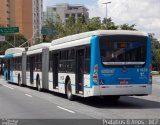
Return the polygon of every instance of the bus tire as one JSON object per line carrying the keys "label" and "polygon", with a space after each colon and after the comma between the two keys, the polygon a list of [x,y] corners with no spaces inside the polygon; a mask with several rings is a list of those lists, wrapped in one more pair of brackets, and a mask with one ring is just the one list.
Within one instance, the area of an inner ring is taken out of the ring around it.
{"label": "bus tire", "polygon": [[18,85],[21,86],[22,86],[20,75],[18,75]]}
{"label": "bus tire", "polygon": [[75,100],[74,99],[74,97],[72,93],[71,85],[71,81],[69,80],[68,80],[66,88],[67,98],[71,101]]}
{"label": "bus tire", "polygon": [[38,91],[41,92],[42,90],[41,86],[40,85],[40,80],[38,76],[38,79],[36,81]]}

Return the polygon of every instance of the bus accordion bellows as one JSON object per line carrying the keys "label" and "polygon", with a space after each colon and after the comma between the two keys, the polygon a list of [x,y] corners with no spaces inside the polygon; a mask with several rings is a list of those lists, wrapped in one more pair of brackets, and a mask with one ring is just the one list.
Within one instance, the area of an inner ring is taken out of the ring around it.
{"label": "bus accordion bellows", "polygon": [[[38,90],[45,89],[56,92],[60,93],[67,94],[68,99],[72,100],[76,96],[84,97],[101,96],[108,96],[115,97],[117,100],[120,96],[145,95],[151,94],[152,86],[151,66],[152,62],[151,49],[151,43],[149,35],[146,33],[138,31],[112,30],[98,30],[69,36],[55,40],[53,40],[51,44],[45,45],[44,43],[31,47],[26,53],[26,80],[24,83],[28,86],[37,87]],[[37,70],[34,74],[33,70]]]}

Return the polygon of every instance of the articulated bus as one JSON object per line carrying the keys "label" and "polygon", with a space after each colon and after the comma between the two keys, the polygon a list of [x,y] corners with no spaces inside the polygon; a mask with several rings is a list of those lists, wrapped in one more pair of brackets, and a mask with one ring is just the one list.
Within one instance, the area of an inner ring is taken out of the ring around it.
{"label": "articulated bus", "polygon": [[48,89],[48,70],[49,54],[49,48],[51,44],[49,43],[43,43],[41,44],[40,44],[29,47],[27,52],[26,53],[26,58],[27,56],[26,63],[26,86],[28,86],[36,88],[40,91],[43,89]]}
{"label": "articulated bus", "polygon": [[47,45],[41,44],[31,47],[29,49],[26,53],[26,85],[39,88],[37,90],[46,89],[55,92],[66,94],[69,100],[73,100],[75,96],[86,97],[99,96],[108,97],[112,97],[112,99],[119,99],[120,96],[140,96],[147,95],[151,94],[152,90],[151,59],[151,43],[149,35],[146,33],[137,31],[111,30],[98,30],[69,36],[52,41],[52,43]]}
{"label": "articulated bus", "polygon": [[5,61],[4,74],[4,79],[10,82],[20,84],[18,85],[22,85],[22,81],[23,77],[22,76],[23,72],[22,71],[23,67],[25,67],[25,65],[22,65],[24,61],[23,61],[24,59],[22,57],[23,53],[25,53],[25,48],[11,48],[7,50],[6,49],[5,56],[3,57]]}
{"label": "articulated bus", "polygon": [[115,97],[116,100],[122,95],[146,95],[151,94],[152,86],[151,68],[151,42],[149,37],[147,33],[136,31],[121,31],[117,30],[113,31],[103,31],[99,30],[101,31],[96,31],[78,34],[55,40],[53,40],[50,48],[49,69],[49,90],[56,91],[62,93],[67,94],[68,99],[72,100],[75,95],[84,97],[97,96],[107,96],[109,95]]}

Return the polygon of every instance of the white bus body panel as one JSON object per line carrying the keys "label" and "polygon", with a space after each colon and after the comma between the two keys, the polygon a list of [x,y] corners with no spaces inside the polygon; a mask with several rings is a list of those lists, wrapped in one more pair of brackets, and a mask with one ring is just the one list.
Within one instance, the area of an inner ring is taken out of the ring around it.
{"label": "white bus body panel", "polygon": [[49,80],[48,78],[49,85],[49,89],[50,91],[54,91],[53,88],[53,73],[49,72],[49,76],[48,74]]}
{"label": "white bus body panel", "polygon": [[39,75],[41,88],[42,88],[42,72],[33,72],[33,84],[31,84],[30,79],[30,72],[26,72],[26,85],[32,87],[36,88],[37,87],[36,82],[37,75]]}
{"label": "white bus body panel", "polygon": [[25,52],[25,48],[10,48],[5,51],[5,55],[10,54],[15,54]]}
{"label": "white bus body panel", "polygon": [[65,81],[67,76],[69,76],[70,80],[71,80],[72,90],[72,94],[75,94],[75,74],[67,73],[58,73],[58,89],[56,90],[53,89],[53,73],[50,72],[49,75],[49,82],[48,80],[49,84],[49,90],[51,91],[58,92],[64,94],[65,94]]}
{"label": "white bus body panel", "polygon": [[68,77],[69,77],[71,81],[72,93],[73,94],[75,94],[75,74],[67,73],[58,73],[58,82],[59,88],[59,92],[65,94],[65,81],[68,75]]}
{"label": "white bus body panel", "polygon": [[65,43],[70,43],[72,46],[71,42],[73,41],[77,41],[81,39],[83,39],[94,36],[94,35],[98,36],[103,35],[121,35],[119,34],[124,35],[135,35],[139,36],[137,35],[144,36],[148,36],[148,34],[144,32],[139,31],[135,31],[121,30],[98,30],[96,31],[92,31],[78,34],[67,36],[59,39],[53,40],[51,46],[61,45]]}
{"label": "white bus body panel", "polygon": [[13,71],[13,83],[19,84],[18,83],[18,74],[20,74],[20,78],[22,82],[22,71]]}
{"label": "white bus body panel", "polygon": [[50,47],[50,51],[55,50],[67,48],[72,47],[84,45],[90,44],[91,37],[87,37],[89,38],[80,39],[75,41],[67,42],[69,43],[64,43],[56,45]]}
{"label": "white bus body panel", "polygon": [[138,84],[140,85],[105,85],[97,86],[93,86],[93,95],[91,96],[110,95],[146,95],[151,94],[152,86],[153,85],[142,84]]}

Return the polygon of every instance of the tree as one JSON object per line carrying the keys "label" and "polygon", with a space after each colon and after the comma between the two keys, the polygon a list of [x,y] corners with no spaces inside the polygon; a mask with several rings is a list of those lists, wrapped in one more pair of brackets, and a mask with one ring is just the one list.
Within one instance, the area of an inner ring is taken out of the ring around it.
{"label": "tree", "polygon": [[133,24],[132,25],[126,24],[122,24],[124,25],[120,25],[120,29],[123,30],[136,30],[135,27],[137,25]]}
{"label": "tree", "polygon": [[117,30],[119,27],[124,30],[136,30],[135,28],[135,24],[129,25],[130,24],[117,25],[113,22],[111,18],[106,19],[105,17],[101,22],[101,18],[99,17],[94,17],[90,19],[86,18],[83,14],[81,17],[76,18],[72,16],[71,16],[67,18],[65,23],[62,23],[62,19],[61,21],[60,16],[57,15],[56,20],[56,22],[51,21],[53,20],[48,19],[45,23],[48,28],[52,28],[55,29],[55,33],[51,34],[52,35],[47,35],[47,42],[52,41],[54,39],[60,38],[66,36],[75,34],[89,31],[100,30],[100,29],[105,30]]}
{"label": "tree", "polygon": [[160,42],[155,38],[154,34],[150,34],[151,41],[152,45],[152,53],[153,63],[152,61],[153,69],[156,70],[160,70]]}
{"label": "tree", "polygon": [[115,24],[112,20],[111,18],[106,19],[105,17],[102,22],[102,29],[107,30],[114,30],[118,29],[118,26],[116,25]]}
{"label": "tree", "polygon": [[[7,42],[0,42],[0,55],[3,55],[8,48],[12,48],[13,46],[9,45],[12,44],[13,45],[14,45],[14,34],[2,34],[6,36],[6,40]],[[18,47],[27,41],[27,39],[21,34],[16,34],[15,36],[15,47]],[[29,45],[26,43],[27,44],[23,46],[25,46]],[[10,44],[7,43],[8,41]]]}
{"label": "tree", "polygon": [[90,19],[89,20],[87,25],[88,31],[92,31],[96,30],[101,29],[101,21],[100,17],[94,17]]}

